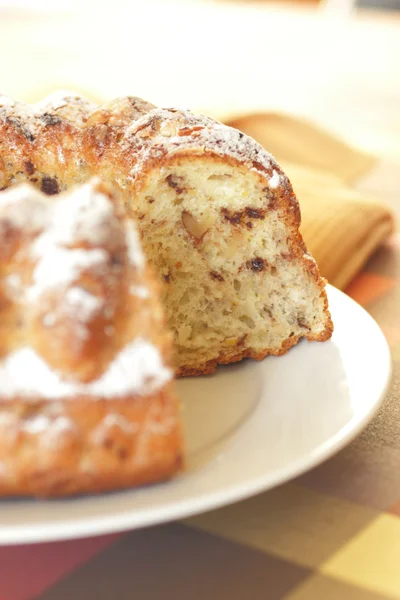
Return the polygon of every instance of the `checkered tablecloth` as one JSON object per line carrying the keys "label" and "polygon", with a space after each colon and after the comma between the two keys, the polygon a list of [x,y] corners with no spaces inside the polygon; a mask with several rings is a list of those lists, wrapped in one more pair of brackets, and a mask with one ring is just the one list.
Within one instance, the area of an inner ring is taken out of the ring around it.
{"label": "checkered tablecloth", "polygon": [[379,250],[348,290],[349,294],[369,310],[385,332],[392,349],[394,372],[390,393],[376,418],[353,443],[326,463],[292,482],[243,502],[178,523],[112,536],[40,545],[0,548],[0,600],[26,600],[36,598],[43,600],[152,600],[158,598],[170,600],[357,600],[400,599],[400,402],[399,389],[400,367],[400,237],[395,237]]}

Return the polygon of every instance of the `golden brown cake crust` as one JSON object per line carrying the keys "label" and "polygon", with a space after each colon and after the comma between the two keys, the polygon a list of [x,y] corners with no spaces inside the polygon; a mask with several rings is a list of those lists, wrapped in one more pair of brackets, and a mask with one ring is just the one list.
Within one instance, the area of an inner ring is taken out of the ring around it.
{"label": "golden brown cake crust", "polygon": [[[325,284],[312,257],[308,254],[298,229],[300,224],[300,210],[290,182],[272,156],[253,140],[234,129],[224,126],[210,118],[182,110],[157,108],[137,98],[121,98],[98,108],[83,99],[72,96],[53,96],[34,106],[18,104],[0,95],[0,189],[27,178],[48,194],[57,193],[96,174],[119,189],[122,200],[140,223],[143,216],[135,204],[135,198],[143,189],[154,171],[185,160],[193,161],[200,157],[207,157],[212,161],[233,165],[257,175],[266,188],[274,191],[266,210],[277,211],[288,230],[288,259],[296,259],[315,281],[325,306],[323,330],[316,334],[304,329],[303,335],[285,339],[280,348],[272,351],[276,354],[283,353],[302,337],[311,340],[324,340],[330,338],[333,328],[328,308]],[[257,353],[243,346],[234,352],[222,350],[218,358],[196,365],[181,365],[178,371],[180,375],[196,374],[212,372],[218,363],[232,362],[248,356],[262,358],[272,352],[269,347]]]}
{"label": "golden brown cake crust", "polygon": [[177,418],[178,403],[170,386],[166,386],[161,392],[149,396],[115,399],[98,399],[79,397],[62,401],[51,401],[17,398],[7,403],[2,402],[0,416],[0,495],[14,496],[29,495],[46,497],[99,492],[131,487],[168,479],[182,468],[181,432]]}
{"label": "golden brown cake crust", "polygon": [[182,465],[182,442],[179,404],[172,388],[171,349],[172,337],[165,327],[165,317],[158,299],[159,286],[146,264],[133,226],[108,186],[97,180],[91,181],[51,200],[25,184],[0,193],[0,495],[22,495],[53,496],[118,489],[165,479],[176,473]]}

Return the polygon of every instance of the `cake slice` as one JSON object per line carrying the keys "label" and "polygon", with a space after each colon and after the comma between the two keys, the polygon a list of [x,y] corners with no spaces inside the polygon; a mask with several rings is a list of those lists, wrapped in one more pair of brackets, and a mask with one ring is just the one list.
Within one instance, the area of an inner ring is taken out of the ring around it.
{"label": "cake slice", "polygon": [[133,486],[169,478],[179,470],[182,462],[182,445],[179,408],[172,385],[171,336],[166,330],[163,310],[158,299],[159,287],[146,265],[133,221],[121,210],[109,188],[95,179],[54,198],[48,198],[28,184],[22,184],[0,193],[0,495],[51,496],[95,492]]}
{"label": "cake slice", "polygon": [[308,253],[299,231],[300,209],[289,180],[271,155],[253,140],[236,130],[186,111],[154,109],[139,119],[126,134],[126,140],[139,149],[133,162],[129,154],[124,161],[132,161],[131,178],[127,183],[124,192],[128,206],[137,219],[146,255],[165,282],[163,299],[169,325],[175,336],[177,368],[180,375],[195,375],[213,372],[218,364],[234,362],[246,357],[261,359],[270,354],[281,355],[301,339],[324,341],[331,336],[333,327],[329,311],[324,281],[312,256]]}

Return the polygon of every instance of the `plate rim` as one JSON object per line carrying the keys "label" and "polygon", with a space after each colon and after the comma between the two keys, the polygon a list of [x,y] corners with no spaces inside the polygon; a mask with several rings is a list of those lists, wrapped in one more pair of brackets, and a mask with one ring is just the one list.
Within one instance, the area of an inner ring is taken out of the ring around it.
{"label": "plate rim", "polygon": [[[345,302],[354,305],[370,323],[381,340],[380,350],[384,349],[385,381],[379,396],[356,422],[349,421],[333,435],[322,443],[306,458],[302,456],[283,467],[274,471],[268,471],[254,477],[250,481],[246,479],[231,483],[226,489],[201,493],[182,502],[175,502],[144,512],[128,512],[105,514],[90,519],[78,517],[70,522],[33,523],[27,526],[23,524],[0,526],[0,545],[29,544],[85,538],[118,533],[183,519],[241,501],[285,483],[321,464],[345,447],[358,436],[378,411],[388,391],[392,375],[392,359],[389,345],[380,327],[373,317],[359,304],[343,292],[327,284],[328,297],[336,294]],[[15,500],[10,499],[9,502],[79,502],[80,498],[64,498],[60,500],[32,500],[23,498]],[[112,492],[118,494],[132,493],[134,489]],[[158,485],[168,485],[168,481]]]}

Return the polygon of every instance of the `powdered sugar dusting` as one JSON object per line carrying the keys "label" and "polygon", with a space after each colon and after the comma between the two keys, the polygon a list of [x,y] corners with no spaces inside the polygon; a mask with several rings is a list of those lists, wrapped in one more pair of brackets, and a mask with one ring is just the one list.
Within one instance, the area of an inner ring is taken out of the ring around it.
{"label": "powdered sugar dusting", "polygon": [[50,94],[41,101],[31,106],[35,113],[40,113],[44,110],[42,109],[51,107],[53,110],[57,110],[67,105],[68,103],[67,99],[72,97],[76,94],[72,91],[68,90],[59,90]]}
{"label": "powdered sugar dusting", "polygon": [[[113,285],[117,278],[122,276],[122,257],[125,252],[129,261],[134,267],[144,267],[144,258],[135,226],[126,220],[120,222],[113,201],[103,192],[99,178],[93,178],[86,184],[78,187],[52,201],[27,184],[6,191],[0,197],[0,229],[7,235],[10,225],[16,229],[32,231],[32,238],[28,240],[28,256],[33,262],[32,278],[29,287],[20,286],[17,273],[7,279],[5,288],[9,296],[17,301],[38,302],[45,293],[57,292],[57,301],[50,314],[41,316],[44,327],[52,327],[60,315],[72,316],[75,321],[74,333],[81,339],[87,339],[89,335],[89,322],[103,309],[105,318],[112,318],[112,307],[106,307],[106,299],[94,296],[81,287],[81,277],[86,274]],[[114,330],[110,325],[105,334],[113,336]]]}
{"label": "powdered sugar dusting", "polygon": [[0,195],[0,225],[6,223],[17,229],[23,229],[28,232],[40,231],[46,227],[48,221],[49,211],[49,200],[37,191],[29,184],[24,183],[10,188]]}
{"label": "powdered sugar dusting", "polygon": [[47,416],[43,414],[39,414],[29,419],[24,420],[22,429],[27,432],[31,434],[41,434],[48,430],[51,426],[53,430],[60,433],[64,431],[72,429],[74,426],[71,420],[64,416],[57,416],[56,418],[52,419]]}
{"label": "powdered sugar dusting", "polygon": [[72,91],[65,90],[53,93],[37,103],[31,105],[20,102],[16,102],[3,95],[0,95],[0,117],[7,119],[31,142],[39,134],[40,130],[48,125],[52,126],[62,119],[73,125],[74,129],[81,129],[86,122],[88,117],[95,109],[95,105],[81,97]]}
{"label": "powdered sugar dusting", "polygon": [[21,279],[20,275],[16,274],[11,274],[5,278],[5,281],[6,285],[15,290],[19,289],[21,285]]}
{"label": "powdered sugar dusting", "polygon": [[2,411],[1,413],[0,411],[0,428],[4,431],[9,431],[17,426],[18,426],[19,419],[18,415],[12,412],[6,412]]}
{"label": "powdered sugar dusting", "polygon": [[11,107],[15,105],[15,101],[14,101],[10,98],[6,96],[1,94],[0,97],[0,106],[7,106]]}
{"label": "powdered sugar dusting", "polygon": [[316,264],[316,262],[313,256],[307,252],[303,254],[303,259],[313,263]]}
{"label": "powdered sugar dusting", "polygon": [[[95,179],[57,201],[51,208],[47,227],[32,245],[32,257],[39,260],[33,274],[34,284],[30,291],[30,298],[34,299],[50,288],[61,285],[66,286],[74,282],[84,270],[93,268],[106,267],[110,251],[124,247],[124,232],[115,214],[113,205],[109,198],[95,189],[98,180]],[[135,228],[132,224],[127,223],[125,241],[127,247],[129,260],[134,266],[141,267],[145,264]],[[70,248],[80,244],[92,246],[87,249],[78,249]],[[98,247],[106,246],[107,250]]]}
{"label": "powdered sugar dusting", "polygon": [[139,429],[137,423],[131,423],[127,418],[120,414],[112,413],[108,413],[99,424],[91,433],[91,441],[95,444],[102,445],[109,434],[115,431],[122,432],[125,436],[130,437],[135,435]]}
{"label": "powdered sugar dusting", "polygon": [[138,431],[138,425],[135,423],[131,423],[127,418],[120,414],[113,413],[109,413],[103,418],[102,424],[107,428],[117,427],[123,431],[129,433]]}
{"label": "powdered sugar dusting", "polygon": [[159,389],[172,378],[172,371],[164,366],[160,352],[155,346],[146,340],[138,338],[123,348],[110,364],[108,368],[98,380],[87,383],[66,381],[56,372],[50,369],[47,363],[30,347],[26,347],[16,350],[7,357],[0,366],[0,376],[2,397],[6,399],[17,396],[34,397],[41,397],[45,399],[60,399],[81,396],[100,398],[124,397],[130,395],[148,395]]}
{"label": "powdered sugar dusting", "polygon": [[150,293],[148,289],[144,286],[135,285],[131,285],[129,289],[129,293],[138,297],[142,299],[147,299],[150,295]]}
{"label": "powdered sugar dusting", "polygon": [[66,439],[73,439],[78,433],[75,425],[71,419],[63,415],[59,415],[52,418],[45,414],[41,413],[27,419],[22,420],[19,426],[22,432],[34,436],[38,436],[42,447],[55,450],[64,447]]}
{"label": "powdered sugar dusting", "polygon": [[107,263],[108,257],[108,253],[104,250],[99,249],[89,250],[84,250],[78,249],[72,250],[54,247],[46,253],[38,263],[33,272],[33,284],[28,291],[28,299],[32,300],[36,300],[44,293],[51,289],[61,286],[66,287],[75,281],[85,270],[103,266]]}
{"label": "powdered sugar dusting", "polygon": [[150,421],[149,426],[149,430],[152,434],[159,435],[165,435],[169,432],[176,422],[175,417],[171,416],[166,419],[162,421],[156,420]]}
{"label": "powdered sugar dusting", "polygon": [[[28,292],[28,299],[35,300],[46,291],[60,286],[67,287],[75,282],[85,270],[106,269],[110,258],[110,249],[124,246],[123,231],[115,215],[113,204],[106,195],[96,190],[97,180],[93,180],[50,205],[47,228],[38,237],[31,246],[31,256],[38,261],[33,273],[33,284]],[[90,299],[89,295],[75,286],[73,290],[67,291],[66,300],[72,308],[76,308],[76,314],[81,321],[94,310],[93,302],[97,302],[94,298]],[[73,248],[80,244],[89,245],[89,248]],[[100,246],[106,245],[107,250]]]}
{"label": "powdered sugar dusting", "polygon": [[6,292],[10,298],[17,301],[21,297],[22,289],[22,282],[21,278],[19,274],[13,273],[4,278],[4,287]]}
{"label": "powdered sugar dusting", "polygon": [[268,183],[270,188],[271,189],[275,189],[279,186],[281,182],[281,178],[279,174],[276,170],[273,170],[273,174]]}
{"label": "powdered sugar dusting", "polygon": [[69,313],[70,310],[75,315],[77,319],[84,322],[88,321],[101,311],[105,303],[104,299],[97,297],[81,288],[74,286],[68,290],[65,296],[66,304]]}
{"label": "powdered sugar dusting", "polygon": [[[235,129],[222,124],[211,118],[184,110],[172,108],[152,108],[150,104],[135,98],[135,105],[139,109],[132,112],[132,98],[122,98],[105,107],[110,114],[110,125],[117,123],[125,126],[125,134],[120,143],[121,153],[128,152],[132,158],[132,167],[128,179],[135,180],[140,176],[143,165],[149,160],[156,160],[166,155],[172,156],[185,150],[216,154],[222,157],[231,157],[272,180],[271,189],[289,184],[287,178],[281,173],[279,183],[272,173],[277,164],[274,158],[254,140]],[[0,96],[0,116],[6,119],[32,143],[43,127],[47,127],[62,120],[71,124],[77,132],[76,154],[74,157],[79,171],[81,142],[80,131],[90,127],[90,116],[99,108],[73,92],[67,90],[56,93],[33,105],[14,102],[5,96]],[[53,149],[54,158],[61,165],[67,159],[59,145]],[[126,177],[121,177],[121,185],[122,189],[126,184]],[[98,173],[98,164],[94,164],[91,171]],[[124,105],[130,118],[120,117],[125,114]],[[109,178],[108,169],[104,177]]]}
{"label": "powdered sugar dusting", "polygon": [[43,254],[48,250],[57,245],[66,246],[73,246],[84,242],[94,246],[100,246],[106,244],[121,244],[121,229],[115,216],[113,204],[106,195],[96,190],[97,179],[76,188],[71,193],[59,197],[58,201],[52,205],[48,226],[45,232],[35,244],[35,250],[37,254]]}
{"label": "powdered sugar dusting", "polygon": [[127,233],[126,238],[128,253],[128,257],[131,264],[139,268],[144,268],[145,261],[136,229],[130,221],[127,225]]}
{"label": "powdered sugar dusting", "polygon": [[56,322],[56,316],[53,314],[55,313],[47,313],[43,316],[42,323],[45,327],[52,327]]}
{"label": "powdered sugar dusting", "polygon": [[[251,169],[268,176],[274,187],[275,181],[273,171],[277,165],[273,156],[254,140],[235,129],[202,115],[196,115],[187,110],[165,109],[158,108],[151,111],[136,121],[127,129],[125,137],[125,144],[130,145],[136,149],[138,155],[136,164],[132,168],[130,175],[134,180],[139,177],[145,163],[167,154],[171,156],[187,150],[196,150],[206,154],[210,152],[225,157],[230,157],[246,165]],[[282,177],[277,184],[285,184],[285,177],[276,175]]]}

